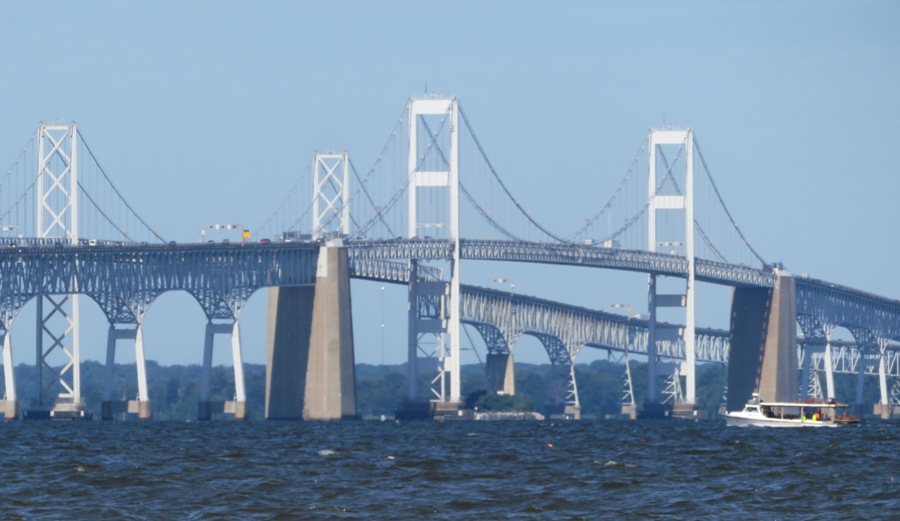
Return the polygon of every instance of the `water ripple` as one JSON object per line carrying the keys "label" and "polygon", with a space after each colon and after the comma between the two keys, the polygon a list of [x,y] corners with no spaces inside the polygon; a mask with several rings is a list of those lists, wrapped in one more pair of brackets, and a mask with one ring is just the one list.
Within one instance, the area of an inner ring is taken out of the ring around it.
{"label": "water ripple", "polygon": [[718,422],[487,422],[331,423],[139,422],[74,424],[8,423],[2,425],[4,465],[0,468],[0,519],[55,519],[61,517],[100,519],[519,519],[735,519],[900,518],[900,432],[896,423],[873,422],[856,428],[805,430],[728,429]]}

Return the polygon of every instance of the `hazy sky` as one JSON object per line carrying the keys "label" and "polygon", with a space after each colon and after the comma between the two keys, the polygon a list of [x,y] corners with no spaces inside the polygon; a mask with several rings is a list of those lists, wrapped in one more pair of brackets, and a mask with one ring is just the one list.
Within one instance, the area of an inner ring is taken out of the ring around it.
{"label": "hazy sky", "polygon": [[[0,3],[0,160],[4,172],[40,121],[75,120],[104,167],[138,211],[168,239],[195,241],[201,226],[215,222],[262,223],[317,149],[349,150],[357,165],[371,165],[409,96],[433,90],[460,98],[496,168],[539,220],[558,225],[578,207],[574,228],[614,191],[647,129],[667,122],[693,127],[734,217],[765,258],[782,261],[788,269],[900,299],[897,271],[900,171],[895,155],[900,129],[900,4],[886,1],[630,2],[443,2],[6,2]],[[482,284],[490,277],[513,277],[520,292],[599,309],[626,302],[638,312],[647,306],[645,276],[545,267],[478,265],[465,283]],[[357,361],[398,363],[406,357],[405,290],[396,286],[384,289],[385,341],[381,341],[381,291],[377,283],[355,282]],[[183,294],[165,294],[151,309],[144,324],[148,357],[166,364],[201,362],[204,319],[199,307]],[[265,361],[265,294],[254,294],[242,318],[245,360]],[[85,299],[83,345],[86,358],[104,359],[106,327],[96,305]],[[727,327],[729,295],[722,289],[706,289],[701,325]],[[33,362],[33,317],[26,308],[13,327],[16,362]],[[546,361],[536,343],[525,341],[515,352],[520,360]],[[229,363],[225,342],[217,345],[216,363]],[[551,174],[565,156],[566,175]],[[120,360],[134,359],[124,348]]]}

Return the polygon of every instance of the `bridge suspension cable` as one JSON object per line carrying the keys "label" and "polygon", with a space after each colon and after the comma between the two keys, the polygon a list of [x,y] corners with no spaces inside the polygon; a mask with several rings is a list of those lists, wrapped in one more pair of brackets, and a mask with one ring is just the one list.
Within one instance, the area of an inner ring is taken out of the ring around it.
{"label": "bridge suspension cable", "polygon": [[[546,235],[561,243],[570,243],[566,239],[555,234],[536,221],[512,194],[497,172],[487,155],[470,122],[461,103],[459,107],[459,112],[477,148],[494,178],[499,184],[502,190],[519,211],[529,222]],[[484,214],[483,208],[480,213]],[[494,220],[490,220],[495,224]]]}
{"label": "bridge suspension cable", "polygon": [[[640,209],[637,213],[626,219],[624,225],[615,231],[607,235],[604,241],[609,240],[615,240],[621,237],[624,233],[632,228],[634,224],[641,220],[650,207],[650,202],[659,195],[667,181],[671,179],[676,191],[680,194],[676,183],[673,176],[673,170],[674,166],[681,154],[684,147],[681,147],[672,164],[668,164],[663,155],[663,157],[666,168],[666,173],[654,187],[654,193],[644,198],[645,200]],[[646,150],[642,145],[641,150]],[[649,132],[646,138],[649,139]]]}
{"label": "bridge suspension cable", "polygon": [[[299,194],[302,183],[306,180],[305,176],[301,175],[288,192],[282,199],[275,211],[259,226],[255,229],[254,234],[258,236],[263,234],[267,229],[271,225],[280,217],[283,212],[288,212],[287,208],[295,195]],[[286,227],[282,226],[282,232],[291,231],[312,211],[313,205],[311,197],[306,209],[300,215],[290,226]],[[310,169],[310,163],[307,163],[307,173]],[[271,231],[276,232],[273,228]]]}
{"label": "bridge suspension cable", "polygon": [[15,231],[23,234],[30,230],[35,213],[34,209],[28,207],[29,202],[33,202],[35,198],[34,193],[37,179],[31,170],[36,163],[35,148],[36,134],[32,134],[26,142],[18,156],[0,181],[0,191],[7,199],[1,203],[3,210],[0,214],[0,227],[4,232]]}
{"label": "bridge suspension cable", "polygon": [[698,141],[695,137],[694,143],[705,172],[718,199],[730,222],[744,243],[758,260],[765,266],[771,265],[755,250],[741,230],[724,201],[707,164]]}
{"label": "bridge suspension cable", "polygon": [[[599,219],[609,210],[614,207],[617,199],[626,188],[629,178],[633,176],[636,171],[641,159],[645,153],[646,149],[646,144],[649,138],[649,132],[644,138],[628,169],[622,179],[617,186],[613,194],[602,208],[590,218],[585,220],[585,224],[579,229],[569,235],[566,239],[573,241],[579,236],[587,231],[595,223],[599,222]],[[608,237],[611,239],[615,237]]]}
{"label": "bridge suspension cable", "polygon": [[[424,153],[417,160],[415,168],[407,173],[405,181],[403,185],[387,202],[380,212],[375,207],[376,215],[369,220],[362,226],[360,226],[356,235],[360,237],[365,237],[369,230],[378,222],[383,220],[383,215],[391,211],[397,203],[408,190],[414,176],[420,169],[434,148],[438,148],[433,138],[429,143]],[[444,127],[447,121],[447,117],[443,117],[438,132],[440,132]]]}
{"label": "bridge suspension cable", "polygon": [[[0,231],[15,231],[19,237],[42,237],[38,227],[38,212],[48,205],[59,210],[57,218],[61,221],[76,218],[68,211],[76,207],[82,224],[75,239],[123,240],[135,243],[140,237],[164,242],[163,237],[141,217],[112,180],[100,163],[82,133],[74,124],[63,125],[57,123],[49,126],[41,125],[41,129],[52,128],[54,133],[66,128],[72,134],[61,134],[49,140],[46,157],[39,157],[38,146],[47,134],[40,130],[29,138],[19,156],[0,181]],[[61,189],[45,194],[37,194],[41,175],[51,176],[48,181]],[[63,188],[63,176],[71,175],[77,168],[78,174],[74,185]],[[78,205],[71,197],[72,192],[87,205]]]}
{"label": "bridge suspension cable", "polygon": [[[82,133],[77,131],[80,142],[83,144],[91,159],[98,169],[103,178],[118,198],[124,205],[128,212],[152,235],[161,242],[166,242],[134,209],[112,181],[106,173],[88,144]],[[127,228],[123,231],[121,225],[117,225],[83,186],[79,180],[79,186],[84,194],[92,204],[108,222],[130,241],[134,241],[127,232]]]}
{"label": "bridge suspension cable", "polygon": [[[477,202],[470,192],[460,180],[459,186],[462,193],[480,215],[495,229],[508,238],[514,240],[524,240],[501,225],[501,224],[491,217],[487,211]],[[449,162],[436,140],[436,134],[431,131],[427,123],[423,120],[423,124],[428,132],[430,140],[441,157],[442,161],[447,165]],[[462,112],[461,106],[460,111]]]}

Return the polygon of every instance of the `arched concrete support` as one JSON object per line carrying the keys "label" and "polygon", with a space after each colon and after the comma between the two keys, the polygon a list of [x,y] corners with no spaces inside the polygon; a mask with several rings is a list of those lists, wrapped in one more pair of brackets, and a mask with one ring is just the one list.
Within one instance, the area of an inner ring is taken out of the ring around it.
{"label": "arched concrete support", "polygon": [[[246,416],[246,402],[240,338],[239,322],[235,319],[229,323],[214,323],[210,320],[206,326],[203,366],[201,373],[200,400],[198,407],[198,419],[203,421],[212,419],[212,413],[220,413],[233,414],[235,420],[244,420]],[[232,352],[235,383],[235,395],[234,400],[217,401],[209,401],[214,338],[214,334],[226,334],[231,335]]]}
{"label": "arched concrete support", "polygon": [[16,397],[16,393],[11,343],[11,336],[9,332],[9,325],[4,329],[0,330],[0,335],[2,335],[2,358],[4,370],[5,395],[0,403],[0,411],[6,420],[13,420],[18,419],[18,402]]}
{"label": "arched concrete support", "polygon": [[[150,409],[143,342],[142,326],[139,322],[134,329],[117,329],[114,324],[110,324],[108,334],[106,364],[106,372],[101,405],[101,419],[106,420],[112,420],[114,414],[119,413],[137,414],[138,418],[142,420],[149,419],[151,414]],[[121,339],[126,340],[134,340],[135,359],[138,387],[138,400],[113,401],[112,396],[113,378],[114,374],[116,341]]]}
{"label": "arched concrete support", "polygon": [[758,392],[762,401],[795,401],[798,395],[797,376],[798,370],[796,336],[797,324],[795,283],[793,277],[785,272],[777,272],[775,290],[755,288],[735,288],[733,295],[731,321],[727,410],[740,410],[754,392]]}

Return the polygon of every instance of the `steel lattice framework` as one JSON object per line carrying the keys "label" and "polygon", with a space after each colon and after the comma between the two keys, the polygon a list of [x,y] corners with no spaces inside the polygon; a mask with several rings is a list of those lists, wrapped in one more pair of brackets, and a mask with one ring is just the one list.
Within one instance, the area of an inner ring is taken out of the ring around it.
{"label": "steel lattice framework", "polygon": [[271,286],[313,285],[319,245],[315,243],[289,243],[274,245],[208,244],[202,245],[121,245],[70,246],[61,244],[7,247],[0,254],[0,314],[4,328],[8,327],[17,312],[26,302],[40,295],[79,293],[90,296],[97,302],[111,323],[130,324],[138,322],[154,299],[166,291],[183,290],[192,294],[198,301],[209,319],[234,319],[250,295],[259,288]]}
{"label": "steel lattice framework", "polygon": [[[552,340],[551,345],[544,344],[552,363],[572,363],[582,348],[592,347],[647,355],[647,321],[522,295],[464,285],[462,301],[462,322],[476,326],[479,331],[492,329],[508,341],[502,343],[495,338],[490,342],[486,339],[489,350],[494,353],[509,353],[509,347],[522,335],[532,335],[543,342]],[[705,362],[727,363],[729,331],[698,328],[696,335],[698,350],[698,360]],[[684,346],[682,341],[661,341],[659,355],[671,358],[684,359]],[[560,344],[565,347],[564,353],[557,350]],[[672,328],[681,327],[667,324],[659,324]]]}
{"label": "steel lattice framework", "polygon": [[[461,322],[478,330],[490,354],[509,354],[522,334],[536,337],[544,348],[552,365],[569,367],[566,405],[578,405],[577,387],[572,367],[580,351],[586,346],[623,353],[648,356],[649,321],[560,303],[510,292],[463,285],[461,289]],[[833,372],[872,376],[900,377],[900,352],[892,349],[877,358],[866,354],[859,345],[845,343],[835,343],[839,348],[833,355]],[[695,354],[698,362],[728,364],[730,346],[729,331],[698,327],[695,331]],[[405,284],[409,284],[409,270],[405,264],[388,261],[357,261],[351,263],[351,277]],[[417,299],[418,315],[441,318],[446,290],[438,288],[432,292]],[[657,341],[656,356],[673,361],[686,359],[686,346],[679,334]],[[813,339],[800,339],[798,353],[799,363],[808,374],[809,366],[803,363],[808,351],[815,351],[820,345]],[[442,286],[440,272],[419,273],[420,279]],[[659,323],[660,330],[680,329],[678,325]],[[879,372],[879,364],[883,358],[886,371]],[[812,370],[823,370],[817,364]],[[373,270],[372,263],[377,263],[378,268]],[[378,273],[388,274],[383,279]]]}
{"label": "steel lattice framework", "polygon": [[[465,259],[567,265],[638,272],[677,277],[687,277],[687,260],[681,256],[587,245],[460,239],[461,257]],[[797,314],[817,317],[821,322],[869,330],[878,338],[900,339],[900,301],[894,300],[819,280],[798,277],[797,282]],[[453,246],[450,241],[431,239],[348,240],[352,260],[448,259]],[[773,271],[696,258],[697,281],[737,287],[774,288],[775,276]]]}
{"label": "steel lattice framework", "polygon": [[[234,318],[234,313],[252,292],[261,287],[313,284],[319,244],[315,242],[267,244],[216,244],[144,245],[124,244],[72,245],[52,240],[30,241],[4,239],[0,244],[0,325],[6,325],[26,302],[38,295],[81,292],[96,300],[112,323],[133,323],[159,294],[173,290],[186,290],[195,296],[209,318]],[[505,243],[461,240],[464,258],[488,260],[587,265],[593,267],[662,273],[677,276],[684,262],[677,256],[614,249],[527,243]],[[798,315],[815,317],[822,322],[872,332],[871,338],[900,339],[900,302],[812,279],[797,279]],[[446,259],[452,246],[447,241],[398,239],[385,241],[348,241],[355,276],[395,282],[408,282],[408,268],[405,264],[387,261],[402,259]],[[756,279],[759,286],[767,288],[772,276],[750,268],[742,268],[739,273],[757,272]],[[439,280],[442,272],[435,268],[419,267],[432,280]],[[715,280],[735,286],[734,278],[719,276]],[[873,345],[862,336],[856,340],[862,346]],[[584,333],[572,332],[573,338]]]}
{"label": "steel lattice framework", "polygon": [[[140,245],[126,244],[70,245],[53,240],[30,241],[3,239],[0,248],[0,327],[7,325],[23,305],[37,295],[79,292],[91,296],[113,323],[133,323],[161,292],[183,289],[195,296],[209,318],[234,318],[234,313],[252,292],[261,287],[313,284],[319,244],[315,242],[267,244],[220,244]],[[684,262],[677,256],[615,249],[528,243],[509,243],[467,240],[462,242],[463,257],[473,259],[585,265],[604,268],[654,272],[677,276]],[[872,332],[874,338],[900,339],[900,302],[812,279],[797,279],[798,315],[816,317],[822,322]],[[355,277],[407,283],[409,277],[407,264],[387,261],[402,259],[446,259],[452,247],[448,241],[399,239],[384,241],[348,241]],[[748,284],[746,274],[756,272],[756,284],[765,288],[772,276],[750,268],[739,267],[741,284]],[[440,269],[420,267],[419,271],[431,280],[440,280]],[[735,286],[734,278],[719,276],[714,279]],[[873,345],[863,337],[856,339],[861,346]],[[585,332],[566,333],[574,340]],[[561,309],[580,309],[553,303]]]}
{"label": "steel lattice framework", "polygon": [[[82,293],[96,300],[111,324],[138,324],[155,298],[166,291],[185,290],[196,298],[211,323],[215,319],[235,322],[249,295],[261,287],[310,285],[315,283],[316,261],[321,245],[317,242],[273,244],[134,245],[130,244],[71,245],[64,241],[40,240],[4,244],[0,252],[0,323],[5,338],[15,315],[27,301],[42,295]],[[553,365],[570,365],[569,402],[578,404],[572,366],[582,348],[590,347],[647,355],[647,321],[496,290],[465,286],[461,290],[461,321],[478,329],[492,353],[507,353],[523,334],[534,336],[543,344]],[[882,341],[888,335],[896,339],[897,302],[819,281],[798,280],[798,311],[806,316],[819,316],[858,331],[874,331],[858,346],[840,345],[836,355],[829,356],[835,371],[896,377],[900,371],[900,353]],[[446,241],[413,241],[352,243],[351,277],[408,285],[410,277],[409,264],[387,260],[395,256],[441,258],[447,247]],[[696,360],[703,362],[728,363],[728,331],[696,328]],[[675,360],[685,359],[684,342],[673,335],[659,340],[657,356]],[[441,269],[420,267],[416,272],[419,281],[443,285]],[[422,315],[441,315],[442,301],[424,297]],[[821,347],[821,339],[810,335],[801,343]],[[872,337],[883,353],[878,361],[873,356]],[[660,328],[676,329],[681,326],[660,323]]]}
{"label": "steel lattice framework", "polygon": [[[639,272],[676,277],[687,277],[688,264],[683,256],[587,245],[554,243],[460,239],[461,259],[568,265]],[[453,246],[450,241],[434,239],[390,239],[386,240],[359,240],[347,241],[352,258],[392,260],[407,259],[449,259]],[[743,287],[774,287],[775,277],[773,272],[739,265],[701,259],[697,259],[697,281]]]}
{"label": "steel lattice framework", "polygon": [[849,329],[860,346],[877,349],[879,339],[887,339],[900,340],[900,301],[895,301],[849,288],[814,279],[800,278],[796,283],[798,315],[809,317],[805,320],[801,318],[801,326],[805,321],[804,333],[810,336],[817,336],[816,329],[837,326]]}

